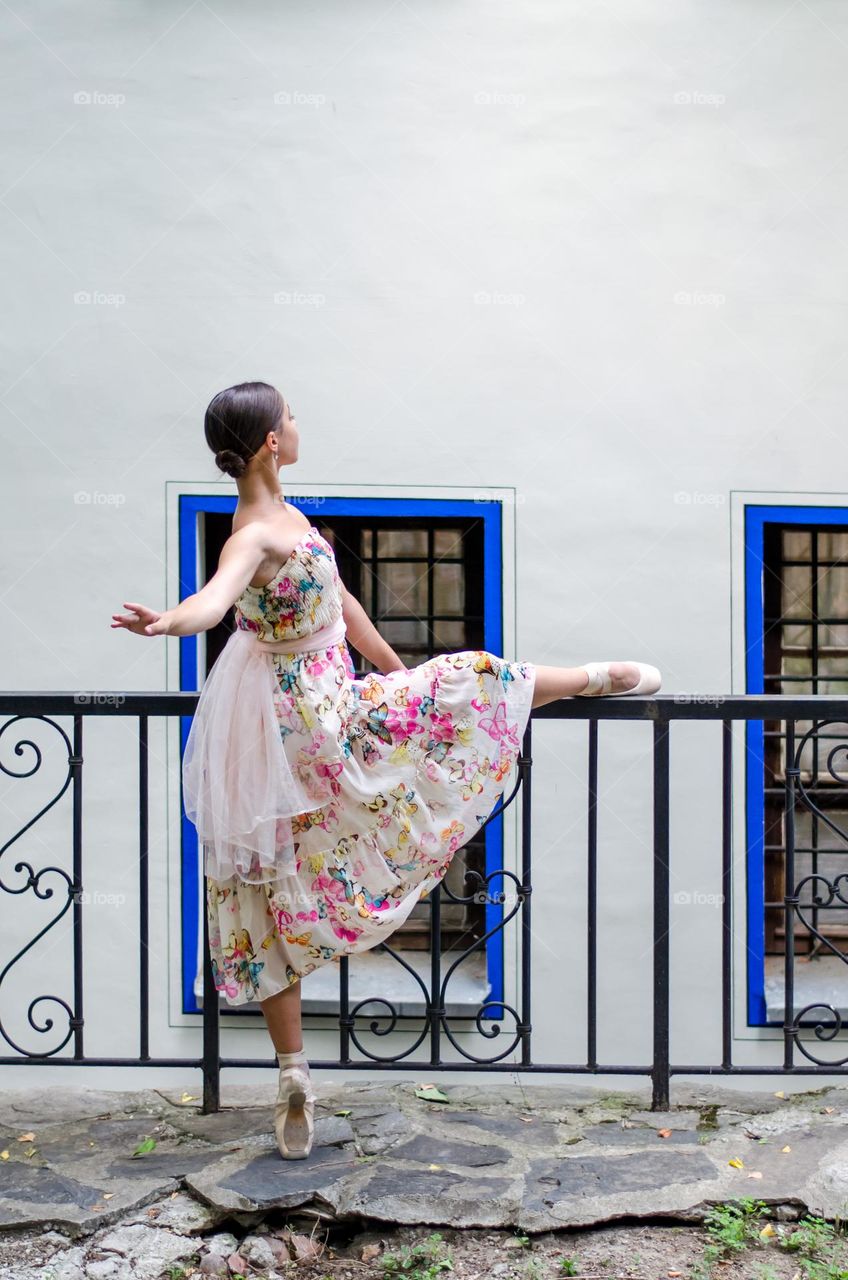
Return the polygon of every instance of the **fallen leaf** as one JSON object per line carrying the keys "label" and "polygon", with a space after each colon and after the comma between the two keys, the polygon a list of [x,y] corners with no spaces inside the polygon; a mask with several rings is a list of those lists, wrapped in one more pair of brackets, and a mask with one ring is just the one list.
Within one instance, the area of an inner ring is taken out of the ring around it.
{"label": "fallen leaf", "polygon": [[340,1110],[335,1112],[334,1115],[340,1117],[346,1117],[353,1113],[348,1109],[346,1110]]}
{"label": "fallen leaf", "polygon": [[442,1166],[438,1164],[430,1164],[428,1167],[429,1170],[434,1171],[438,1171],[442,1169]]}
{"label": "fallen leaf", "polygon": [[781,1153],[788,1153],[792,1150],[790,1146],[786,1145],[781,1149]]}
{"label": "fallen leaf", "polygon": [[147,1153],[153,1150],[156,1145],[156,1140],[152,1138],[145,1138],[139,1145],[132,1154],[133,1157]]}
{"label": "fallen leaf", "polygon": [[180,1102],[185,1103],[193,1101],[198,1100],[198,1096],[192,1095],[185,1091],[184,1091],[181,1097]]}
{"label": "fallen leaf", "polygon": [[448,1102],[449,1100],[439,1087],[433,1084],[422,1085],[414,1090],[415,1096],[424,1100],[442,1102]]}
{"label": "fallen leaf", "polygon": [[37,1153],[37,1148],[33,1147],[25,1152],[26,1158],[30,1158]]}
{"label": "fallen leaf", "polygon": [[9,1152],[7,1148],[0,1153],[0,1157],[4,1160],[9,1160]]}
{"label": "fallen leaf", "polygon": [[17,1141],[22,1142],[32,1142],[35,1138],[35,1133],[31,1132],[20,1135],[17,1139]]}
{"label": "fallen leaf", "polygon": [[826,1107],[822,1109],[825,1114],[830,1114],[834,1112],[836,1108],[830,1107]]}
{"label": "fallen leaf", "polygon": [[729,1159],[728,1164],[735,1168],[740,1169],[744,1168],[743,1162],[738,1158],[733,1158]]}
{"label": "fallen leaf", "polygon": [[113,1198],[115,1193],[103,1193],[102,1199],[105,1201]]}
{"label": "fallen leaf", "polygon": [[161,1208],[157,1206],[153,1206],[147,1209],[147,1215],[151,1217],[157,1217],[161,1212]]}
{"label": "fallen leaf", "polygon": [[777,1232],[772,1224],[766,1224],[759,1233],[760,1238],[767,1239],[776,1236]]}
{"label": "fallen leaf", "polygon": [[782,1099],[786,1096],[784,1090],[775,1091],[773,1095],[774,1096]]}
{"label": "fallen leaf", "polygon": [[525,1123],[534,1123],[534,1117],[530,1116],[519,1116],[520,1120]]}
{"label": "fallen leaf", "polygon": [[762,1179],[763,1175],[761,1171],[751,1171],[746,1175],[750,1178],[757,1179]]}
{"label": "fallen leaf", "polygon": [[680,1277],[684,1274],[682,1272],[675,1270],[671,1270],[667,1272],[667,1277]]}
{"label": "fallen leaf", "polygon": [[657,1136],[661,1138],[667,1138],[671,1136],[673,1131],[669,1129],[665,1128],[657,1131]]}

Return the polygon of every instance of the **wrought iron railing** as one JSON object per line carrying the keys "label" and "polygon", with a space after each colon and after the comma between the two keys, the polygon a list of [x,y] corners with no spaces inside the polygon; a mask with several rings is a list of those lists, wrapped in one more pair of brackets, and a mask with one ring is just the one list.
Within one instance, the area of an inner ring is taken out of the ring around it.
{"label": "wrought iron railing", "polygon": [[[816,929],[816,910],[835,904],[848,907],[842,884],[848,873],[829,878],[816,868],[795,884],[794,815],[799,804],[821,815],[848,848],[848,835],[816,806],[817,775],[805,786],[801,767],[802,753],[812,734],[831,725],[844,726],[846,740],[832,749],[827,762],[831,779],[848,787],[834,765],[837,752],[848,751],[848,697],[814,696],[662,696],[651,698],[563,699],[534,710],[525,732],[514,786],[485,821],[487,826],[520,798],[520,866],[470,874],[471,891],[501,902],[509,895],[491,892],[492,880],[512,885],[515,901],[493,927],[445,964],[441,947],[440,908],[442,894],[461,902],[443,883],[432,895],[429,986],[390,943],[380,947],[408,971],[421,993],[424,1026],[409,1045],[393,1053],[365,1044],[357,1027],[366,1007],[378,1005],[383,1011],[369,1020],[375,1041],[392,1036],[401,1020],[393,1001],[381,994],[351,1004],[348,958],[339,962],[338,1057],[311,1061],[315,1068],[481,1070],[542,1073],[651,1075],[653,1108],[668,1107],[671,1075],[839,1074],[848,1069],[848,1054],[820,1059],[801,1034],[816,1008],[824,1014],[812,1028],[816,1042],[833,1041],[843,1029],[840,1011],[826,1000],[794,1009],[796,921],[848,966],[848,958]],[[150,868],[149,848],[150,718],[191,716],[197,704],[197,693],[76,694],[5,693],[0,700],[0,775],[6,779],[32,778],[44,764],[41,746],[27,735],[27,723],[50,726],[68,759],[64,783],[29,821],[0,845],[0,889],[7,912],[13,896],[30,893],[45,901],[56,895],[45,879],[56,876],[66,889],[53,918],[4,963],[0,975],[0,1036],[13,1052],[0,1056],[0,1064],[197,1067],[203,1072],[203,1110],[218,1110],[222,1067],[271,1067],[275,1060],[220,1056],[220,1008],[208,952],[208,919],[204,909],[204,988],[201,1056],[155,1056],[150,1053],[149,910]],[[534,1060],[531,987],[532,817],[532,729],[542,720],[585,720],[588,731],[587,788],[586,1061],[549,1062]],[[652,1061],[640,1064],[604,1063],[598,1056],[598,852],[599,722],[642,721],[652,724],[653,822],[653,1030]],[[91,716],[119,716],[137,721],[138,766],[139,1014],[137,1055],[121,1057],[86,1054],[84,1042],[84,872],[82,804],[84,725]],[[732,1008],[734,722],[778,721],[786,726],[785,813],[785,931],[783,1060],[765,1064],[734,1062]],[[721,723],[721,1013],[720,1062],[706,1063],[670,1060],[670,726],[674,721],[712,721]],[[501,999],[483,1002],[471,1018],[480,1037],[492,1044],[492,1054],[473,1053],[457,1036],[447,1009],[447,987],[462,962],[515,920],[520,939],[517,1008]],[[53,994],[25,995],[24,959],[69,910],[72,914],[73,1000]],[[14,848],[71,788],[70,866],[39,865]],[[7,1027],[3,1010],[25,1001],[28,1026],[45,1040],[35,1050],[15,1041]],[[71,737],[56,720],[56,716],[72,717]],[[446,1061],[441,1057],[447,1041],[459,1057]],[[497,1023],[510,1021],[506,1038]],[[428,1056],[414,1056],[426,1041]],[[797,724],[811,725],[798,737]]]}

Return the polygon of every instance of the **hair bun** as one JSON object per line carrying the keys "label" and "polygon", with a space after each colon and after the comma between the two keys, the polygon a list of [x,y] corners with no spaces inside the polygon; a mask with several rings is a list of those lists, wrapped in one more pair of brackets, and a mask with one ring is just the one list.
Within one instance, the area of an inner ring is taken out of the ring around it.
{"label": "hair bun", "polygon": [[229,449],[225,449],[218,452],[215,457],[215,462],[219,469],[236,478],[240,477],[246,469],[246,461],[242,456]]}

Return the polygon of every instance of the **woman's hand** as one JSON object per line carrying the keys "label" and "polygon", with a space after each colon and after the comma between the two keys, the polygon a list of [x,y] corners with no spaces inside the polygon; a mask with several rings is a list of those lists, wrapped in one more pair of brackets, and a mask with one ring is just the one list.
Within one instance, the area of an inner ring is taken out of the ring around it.
{"label": "woman's hand", "polygon": [[141,604],[129,602],[124,602],[124,607],[134,611],[127,615],[113,614],[112,628],[125,628],[139,635],[147,636],[168,635],[169,612],[159,613],[152,610]]}

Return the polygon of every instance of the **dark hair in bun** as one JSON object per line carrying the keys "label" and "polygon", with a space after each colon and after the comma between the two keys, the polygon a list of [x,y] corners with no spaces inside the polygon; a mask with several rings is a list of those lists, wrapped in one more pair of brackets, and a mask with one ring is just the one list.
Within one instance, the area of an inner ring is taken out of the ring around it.
{"label": "dark hair in bun", "polygon": [[282,395],[275,388],[264,382],[248,382],[231,387],[218,393],[212,400],[206,410],[204,428],[207,443],[215,454],[215,461],[220,470],[236,478],[243,475],[250,460],[262,446],[269,431],[281,431],[284,403]]}

